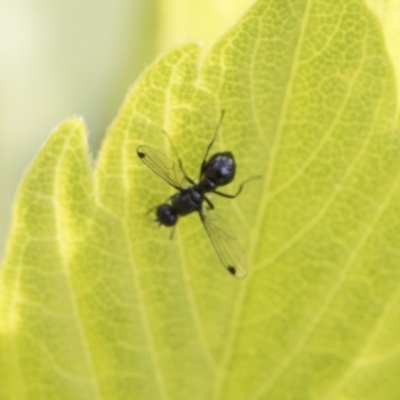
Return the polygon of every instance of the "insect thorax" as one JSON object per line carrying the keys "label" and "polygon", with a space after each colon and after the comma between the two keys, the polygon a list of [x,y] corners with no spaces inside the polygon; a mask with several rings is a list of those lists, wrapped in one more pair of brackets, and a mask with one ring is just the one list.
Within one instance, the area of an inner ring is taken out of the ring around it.
{"label": "insect thorax", "polygon": [[171,198],[171,203],[172,209],[176,211],[177,214],[182,216],[201,209],[201,206],[204,199],[204,194],[195,187],[191,187],[183,190],[176,194]]}

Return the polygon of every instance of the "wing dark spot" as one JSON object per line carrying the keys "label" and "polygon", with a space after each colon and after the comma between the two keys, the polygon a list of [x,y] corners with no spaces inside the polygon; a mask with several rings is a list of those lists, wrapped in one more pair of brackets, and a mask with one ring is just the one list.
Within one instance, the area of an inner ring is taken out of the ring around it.
{"label": "wing dark spot", "polygon": [[137,151],[138,156],[141,158],[145,158],[145,154],[143,152]]}
{"label": "wing dark spot", "polygon": [[227,268],[230,273],[235,276],[236,274],[236,268],[232,266],[228,266],[228,268]]}

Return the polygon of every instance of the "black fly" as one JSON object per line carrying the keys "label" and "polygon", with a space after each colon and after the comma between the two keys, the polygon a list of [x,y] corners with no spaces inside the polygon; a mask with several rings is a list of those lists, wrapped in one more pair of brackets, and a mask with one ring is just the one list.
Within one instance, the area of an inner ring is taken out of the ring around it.
{"label": "black fly", "polygon": [[[198,183],[191,179],[186,173],[174,147],[171,143],[178,159],[178,165],[161,152],[143,144],[137,148],[137,153],[140,159],[154,172],[179,192],[169,198],[169,203],[160,204],[156,209],[156,220],[161,225],[171,227],[176,225],[180,216],[184,216],[197,211],[217,254],[225,268],[233,275],[238,278],[242,278],[247,274],[246,262],[237,240],[228,224],[219,217],[205,213],[203,205],[204,200],[211,210],[214,206],[206,194],[211,192],[226,198],[234,198],[239,195],[246,181],[241,183],[237,191],[234,195],[219,192],[216,188],[229,184],[235,178],[236,166],[234,157],[231,152],[224,152],[216,153],[207,160],[209,152],[215,141],[224,116],[223,110],[213,138],[207,147],[204,158],[201,165]],[[185,181],[192,186],[184,187]]]}

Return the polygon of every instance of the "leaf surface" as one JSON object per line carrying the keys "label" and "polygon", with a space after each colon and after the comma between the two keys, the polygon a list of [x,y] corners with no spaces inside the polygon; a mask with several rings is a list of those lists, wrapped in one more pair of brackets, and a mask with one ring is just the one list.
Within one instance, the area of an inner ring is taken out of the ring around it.
{"label": "leaf surface", "polygon": [[[104,142],[92,177],[83,123],[73,118],[58,127],[34,162],[21,185],[14,216],[14,224],[0,283],[0,366],[3,396],[8,399],[251,399],[398,399],[400,362],[398,354],[400,254],[399,132],[394,77],[377,22],[360,1],[333,2],[326,0],[303,1],[261,0],[205,55],[194,45],[182,46],[158,59],[144,74],[127,97]],[[234,193],[239,183],[252,175],[262,175],[264,179],[249,183],[239,197],[232,201],[214,196],[215,211],[229,221],[246,252],[250,268],[245,280],[233,279],[219,263],[197,215],[181,218],[172,241],[167,230],[158,228],[148,210],[166,200],[175,191],[137,159],[136,148],[140,145],[152,146],[175,158],[165,131],[170,136],[190,176],[196,177],[207,145],[212,137],[222,109],[227,112],[213,151],[233,151],[238,166],[236,180],[224,191]]]}

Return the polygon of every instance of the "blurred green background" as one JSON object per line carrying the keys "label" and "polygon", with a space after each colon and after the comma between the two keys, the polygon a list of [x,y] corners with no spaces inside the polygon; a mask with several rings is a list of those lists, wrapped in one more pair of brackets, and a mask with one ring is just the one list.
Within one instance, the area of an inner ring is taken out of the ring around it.
{"label": "blurred green background", "polygon": [[203,42],[206,47],[234,23],[255,0],[87,0],[83,1],[39,0],[0,0],[0,236],[0,260],[3,256],[6,237],[10,228],[13,202],[18,184],[25,170],[54,127],[63,120],[73,115],[83,116],[87,126],[91,151],[95,158],[108,126],[112,121],[127,92],[139,74],[162,52],[182,43],[190,41]]}

